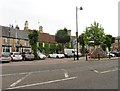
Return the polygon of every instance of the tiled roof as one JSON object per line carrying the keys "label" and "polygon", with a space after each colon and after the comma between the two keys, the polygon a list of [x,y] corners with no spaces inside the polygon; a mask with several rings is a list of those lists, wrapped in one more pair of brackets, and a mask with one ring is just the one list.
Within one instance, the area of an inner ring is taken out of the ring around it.
{"label": "tiled roof", "polygon": [[53,35],[51,35],[47,33],[40,33],[39,40],[41,42],[54,43],[56,43],[55,38],[55,36]]}
{"label": "tiled roof", "polygon": [[[2,26],[2,36],[7,37],[17,38],[22,39],[28,39],[28,33],[25,31],[21,30],[17,30],[13,28],[6,27]],[[9,29],[10,31],[10,37],[9,34]]]}

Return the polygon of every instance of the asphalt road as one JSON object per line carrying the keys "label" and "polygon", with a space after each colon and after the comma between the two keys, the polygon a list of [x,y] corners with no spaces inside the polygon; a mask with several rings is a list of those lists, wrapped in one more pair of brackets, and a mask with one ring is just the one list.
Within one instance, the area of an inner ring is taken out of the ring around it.
{"label": "asphalt road", "polygon": [[117,59],[113,60],[91,61],[85,61],[83,58],[82,60],[74,61],[73,59],[69,58],[68,59],[64,58],[65,59],[49,59],[42,61],[33,62],[29,61],[25,62],[7,63],[1,65],[2,69],[2,73],[0,76],[1,78],[2,76],[2,89],[118,89],[118,61]]}

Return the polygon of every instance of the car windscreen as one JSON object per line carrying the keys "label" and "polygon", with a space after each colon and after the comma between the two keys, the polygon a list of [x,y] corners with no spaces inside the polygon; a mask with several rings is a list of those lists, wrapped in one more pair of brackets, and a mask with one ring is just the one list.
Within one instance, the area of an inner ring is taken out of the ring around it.
{"label": "car windscreen", "polygon": [[24,52],[24,54],[31,54],[31,52]]}
{"label": "car windscreen", "polygon": [[9,52],[3,52],[2,55],[3,57],[7,57],[11,55],[10,54]]}

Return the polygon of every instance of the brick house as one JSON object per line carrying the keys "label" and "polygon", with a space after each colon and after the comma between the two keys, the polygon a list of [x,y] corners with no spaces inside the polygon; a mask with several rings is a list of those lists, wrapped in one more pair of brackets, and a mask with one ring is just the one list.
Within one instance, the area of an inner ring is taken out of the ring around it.
{"label": "brick house", "polygon": [[16,51],[20,51],[20,52],[29,50],[30,51],[31,51],[31,47],[30,47],[28,39],[28,33],[26,31],[20,30],[10,27],[0,26],[0,52],[5,52],[6,51],[11,52]]}
{"label": "brick house", "polygon": [[39,42],[42,46],[40,50],[42,52],[47,55],[50,53],[55,52],[56,52],[56,48],[58,44],[57,43],[55,40],[55,35],[51,35],[47,33],[41,32],[39,38]]}

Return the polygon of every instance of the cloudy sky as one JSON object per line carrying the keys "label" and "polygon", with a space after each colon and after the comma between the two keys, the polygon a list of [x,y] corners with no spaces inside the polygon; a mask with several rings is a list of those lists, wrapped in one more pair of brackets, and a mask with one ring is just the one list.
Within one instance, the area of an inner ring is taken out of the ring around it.
{"label": "cloudy sky", "polygon": [[101,24],[101,25],[104,29],[104,31],[106,34],[110,34],[114,36],[114,37],[118,35],[118,1],[120,0],[0,0],[0,12],[1,10],[0,19],[0,25],[7,26],[9,26],[9,24],[13,24],[14,26],[17,24],[19,25],[20,29],[24,29],[24,24],[26,20],[28,20],[30,29],[38,29],[38,26],[41,25],[43,26],[43,31],[47,33],[54,34],[58,31],[56,30],[62,29],[65,27],[68,29],[72,30],[72,35],[75,35],[76,29],[76,10],[75,12],[76,6],[78,7],[82,6],[83,8],[83,10],[78,10],[78,31],[80,35],[88,25],[88,27],[95,21]]}

